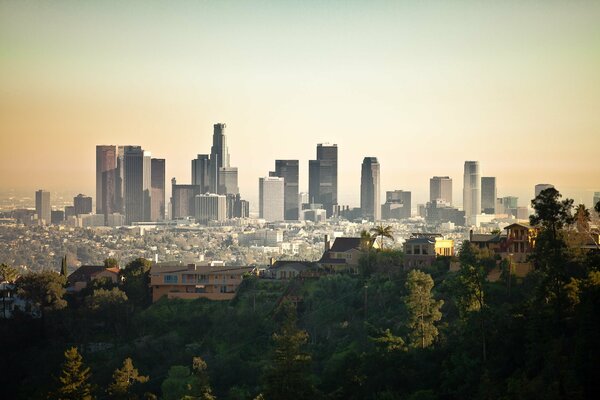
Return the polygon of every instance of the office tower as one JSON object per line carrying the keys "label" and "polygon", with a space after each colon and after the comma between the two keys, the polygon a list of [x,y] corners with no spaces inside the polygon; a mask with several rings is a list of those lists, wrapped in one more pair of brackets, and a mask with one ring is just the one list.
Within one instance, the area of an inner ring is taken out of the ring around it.
{"label": "office tower", "polygon": [[196,159],[192,160],[192,184],[195,185],[200,186],[202,193],[208,193],[210,190],[209,175],[210,177],[210,162],[209,155],[205,154],[198,154]]}
{"label": "office tower", "polygon": [[65,206],[64,209],[64,219],[66,220],[70,217],[76,217],[77,215],[75,211],[75,207],[73,206]]}
{"label": "office tower", "polygon": [[361,188],[360,205],[363,217],[369,218],[370,220],[377,221],[381,219],[380,186],[380,165],[376,157],[364,157],[361,169]]}
{"label": "office tower", "polygon": [[322,204],[327,212],[327,216],[330,217],[333,215],[334,207],[337,203],[337,179],[338,149],[336,144],[331,145],[323,144],[317,144],[317,160],[309,160],[309,191],[310,203],[315,203]]}
{"label": "office tower", "polygon": [[494,177],[481,177],[481,212],[487,214],[496,214],[496,201],[497,197],[496,178]]}
{"label": "office tower", "polygon": [[117,157],[116,146],[110,145],[98,145],[96,148],[96,214],[109,214],[114,212],[117,205],[116,198],[116,185]]}
{"label": "office tower", "polygon": [[124,166],[124,158],[125,146],[118,146],[117,149],[115,177],[115,206],[113,211],[116,213],[124,214],[124,194],[125,190],[124,185],[124,175],[125,171]]}
{"label": "office tower", "polygon": [[36,213],[38,219],[38,223],[44,225],[49,225],[51,222],[50,192],[41,190],[37,190],[35,194]]}
{"label": "office tower", "polygon": [[264,219],[269,222],[276,221],[283,221],[285,216],[284,215],[284,178],[276,177],[264,177],[259,179],[259,217]]}
{"label": "office tower", "polygon": [[82,194],[78,194],[73,200],[74,208],[75,215],[88,214],[92,213],[92,198],[88,196]]}
{"label": "office tower", "polygon": [[434,202],[437,200],[441,200],[449,205],[453,204],[452,203],[452,179],[447,176],[435,176],[430,179],[430,202]]}
{"label": "office tower", "polygon": [[299,220],[303,220],[303,215],[304,206],[305,204],[309,204],[309,193],[307,192],[300,192],[298,195],[298,218]]}
{"label": "office tower", "polygon": [[151,201],[150,220],[153,221],[165,220],[165,159],[151,158],[151,191],[150,195]]}
{"label": "office tower", "polygon": [[535,196],[533,197],[537,197],[541,192],[542,191],[549,188],[554,188],[554,185],[550,184],[536,184],[534,190]]}
{"label": "office tower", "polygon": [[464,168],[463,202],[463,207],[468,226],[470,223],[470,218],[481,213],[481,192],[480,185],[481,183],[479,165],[478,161],[465,161]]}
{"label": "office tower", "polygon": [[145,221],[146,201],[146,192],[149,188],[149,178],[147,170],[149,166],[147,160],[147,153],[143,151],[140,146],[126,146],[124,150],[124,159],[125,215],[125,221],[128,226],[133,222],[138,222]]}
{"label": "office tower", "polygon": [[63,210],[52,210],[51,213],[51,223],[54,224],[58,224],[62,223],[65,219],[65,214]]}
{"label": "office tower", "polygon": [[427,203],[424,211],[426,222],[431,225],[450,222],[458,226],[465,226],[465,210],[462,211],[450,206],[445,202],[441,200],[437,200],[434,202],[429,202]]}
{"label": "office tower", "polygon": [[503,201],[502,202],[505,208],[510,209],[516,209],[518,206],[518,197],[512,196],[507,196],[502,198]]}
{"label": "office tower", "polygon": [[218,180],[219,184],[218,189],[218,194],[224,194],[222,195],[230,194],[234,194],[234,195],[239,193],[238,180],[238,171],[237,167],[223,167],[219,169]]}
{"label": "office tower", "polygon": [[298,220],[299,216],[299,206],[298,202],[299,186],[299,160],[275,160],[275,171],[270,175],[284,179],[284,214],[285,220]]}
{"label": "office tower", "polygon": [[224,167],[229,167],[229,155],[226,140],[225,132],[226,124],[222,123],[219,123],[214,125],[213,136],[213,143],[211,148],[210,161],[209,191],[212,193],[217,193],[219,189],[219,170]]}
{"label": "office tower", "polygon": [[600,201],[600,192],[594,192],[593,201],[592,207],[595,207]]}
{"label": "office tower", "polygon": [[240,194],[226,194],[227,202],[227,219],[238,218],[249,218],[249,202],[245,200],[242,200]]}
{"label": "office tower", "polygon": [[224,221],[226,218],[226,196],[210,193],[195,196],[195,217],[198,222],[206,224],[210,221]]}
{"label": "office tower", "polygon": [[177,184],[176,179],[174,177],[171,181],[172,185],[171,196],[171,219],[175,220],[178,219],[191,217],[195,217],[196,214],[195,209],[195,196],[202,194],[200,185]]}
{"label": "office tower", "polygon": [[386,192],[386,202],[381,206],[382,216],[383,219],[396,219],[411,218],[411,191],[395,190]]}

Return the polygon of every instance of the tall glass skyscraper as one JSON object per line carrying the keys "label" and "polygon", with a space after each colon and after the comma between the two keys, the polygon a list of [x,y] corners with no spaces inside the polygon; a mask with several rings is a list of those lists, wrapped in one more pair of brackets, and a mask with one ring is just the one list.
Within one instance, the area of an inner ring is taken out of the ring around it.
{"label": "tall glass skyscraper", "polygon": [[464,168],[463,200],[463,209],[465,212],[465,216],[467,225],[470,225],[470,218],[481,213],[481,184],[479,162],[477,161],[465,161]]}
{"label": "tall glass skyscraper", "polygon": [[331,145],[323,144],[317,144],[317,160],[309,160],[309,195],[311,203],[322,204],[327,213],[327,218],[333,214],[334,208],[338,203],[337,198],[337,179],[338,149],[336,144]]}
{"label": "tall glass skyscraper", "polygon": [[496,212],[497,191],[496,182],[496,177],[481,177],[481,212],[487,214],[495,214]]}
{"label": "tall glass skyscraper", "polygon": [[360,205],[363,216],[369,218],[370,220],[377,221],[381,219],[380,186],[380,165],[376,157],[365,157],[362,164],[361,173],[361,190]]}
{"label": "tall glass skyscraper", "polygon": [[299,206],[298,202],[299,184],[299,160],[275,160],[275,169],[274,176],[284,178],[284,214],[285,220],[299,220]]}

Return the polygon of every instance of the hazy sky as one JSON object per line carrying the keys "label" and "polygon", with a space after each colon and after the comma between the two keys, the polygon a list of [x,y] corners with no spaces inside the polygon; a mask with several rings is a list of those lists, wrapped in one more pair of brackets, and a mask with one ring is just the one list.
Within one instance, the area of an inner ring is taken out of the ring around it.
{"label": "hazy sky", "polygon": [[414,203],[427,200],[429,180],[432,175],[450,175],[454,180],[454,199],[462,203],[462,172],[464,160],[479,160],[483,176],[497,176],[499,196],[517,195],[524,206],[533,195],[533,184],[548,181],[569,197],[591,204],[592,191],[600,191],[600,1],[544,1],[363,1],[139,1],[0,1],[0,193],[9,189],[71,190],[95,195],[95,144],[138,144],[167,161],[167,176],[185,184],[191,180],[190,160],[200,153],[210,153],[213,123],[226,122],[232,165],[239,167],[241,196],[257,201],[259,176],[266,176],[277,158],[300,159],[301,190],[307,190],[308,160],[314,158],[316,143],[331,142],[339,145],[339,197],[342,204],[359,205],[360,165],[364,156],[376,156],[381,163],[382,191],[395,189],[412,190]]}

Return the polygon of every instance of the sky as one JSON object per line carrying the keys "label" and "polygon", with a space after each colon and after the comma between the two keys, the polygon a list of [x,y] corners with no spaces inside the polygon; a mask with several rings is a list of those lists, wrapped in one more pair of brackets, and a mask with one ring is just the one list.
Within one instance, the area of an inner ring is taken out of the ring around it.
{"label": "sky", "polygon": [[274,169],[274,159],[300,159],[300,191],[308,188],[308,160],[316,158],[316,143],[336,143],[339,148],[339,203],[354,206],[359,204],[361,160],[366,156],[377,157],[381,165],[381,190],[412,190],[414,204],[428,200],[429,177],[444,174],[453,177],[455,203],[461,204],[464,160],[479,160],[483,176],[497,176],[498,196],[519,195],[521,205],[529,204],[535,183],[552,183],[565,195],[591,206],[593,191],[600,191],[600,7],[599,1],[176,1],[0,1],[0,191],[40,189],[80,192],[95,196],[95,146],[99,144],[136,144],[167,160],[167,187],[172,176],[182,183],[191,181],[190,161],[200,153],[210,153],[213,123],[226,122],[231,164],[239,168],[240,193],[257,207],[258,179]]}

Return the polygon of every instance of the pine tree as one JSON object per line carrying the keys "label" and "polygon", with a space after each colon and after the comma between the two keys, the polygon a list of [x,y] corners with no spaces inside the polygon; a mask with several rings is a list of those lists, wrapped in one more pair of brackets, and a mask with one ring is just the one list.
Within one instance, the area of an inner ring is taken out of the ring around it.
{"label": "pine tree", "polygon": [[61,260],[61,270],[60,275],[66,277],[68,276],[67,263],[67,256],[65,255]]}
{"label": "pine tree", "polygon": [[61,385],[57,391],[56,398],[60,400],[89,400],[93,399],[92,392],[92,387],[89,381],[91,374],[90,369],[83,364],[82,357],[75,346],[65,351],[65,361],[60,376],[58,380]]}
{"label": "pine tree", "polygon": [[408,290],[408,294],[404,299],[409,312],[409,318],[408,327],[412,330],[411,337],[411,346],[424,348],[430,346],[438,335],[438,331],[435,323],[441,319],[442,315],[440,311],[443,301],[436,301],[433,297],[431,293],[434,284],[430,275],[418,270],[412,270],[408,275],[406,286]]}
{"label": "pine tree", "polygon": [[125,358],[122,368],[115,370],[113,374],[113,382],[109,385],[108,392],[112,399],[130,399],[138,397],[131,393],[132,386],[136,383],[144,383],[148,381],[150,377],[139,375],[138,370],[133,366],[132,358]]}
{"label": "pine tree", "polygon": [[289,303],[283,303],[281,311],[283,315],[283,322],[279,332],[273,335],[273,340],[275,344],[275,348],[272,358],[272,363],[266,372],[264,396],[265,400],[294,400],[313,399],[315,390],[309,379],[309,369],[311,361],[310,355],[302,351],[302,347],[307,341],[308,335],[305,331],[297,329],[296,322],[296,309]]}

